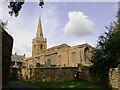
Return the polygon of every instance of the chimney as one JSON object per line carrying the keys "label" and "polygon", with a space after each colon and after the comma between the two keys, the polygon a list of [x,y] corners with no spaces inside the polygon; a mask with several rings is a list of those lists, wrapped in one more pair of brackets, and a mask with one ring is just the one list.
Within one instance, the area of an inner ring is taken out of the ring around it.
{"label": "chimney", "polygon": [[27,55],[23,54],[24,57],[27,57],[25,56]]}

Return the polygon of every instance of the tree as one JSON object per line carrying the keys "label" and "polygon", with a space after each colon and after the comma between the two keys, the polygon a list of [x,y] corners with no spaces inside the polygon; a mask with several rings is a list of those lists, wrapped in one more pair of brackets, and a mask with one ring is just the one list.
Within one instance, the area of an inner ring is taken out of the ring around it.
{"label": "tree", "polygon": [[11,11],[9,11],[9,14],[12,16],[14,14],[16,18],[18,15],[20,10],[21,10],[23,3],[24,5],[24,0],[19,1],[17,0],[16,1],[10,0],[8,7],[9,9],[10,7]]}
{"label": "tree", "polygon": [[3,22],[0,18],[0,30],[5,30],[7,25],[7,21],[5,22]]}
{"label": "tree", "polygon": [[[12,9],[9,11],[9,13],[12,17],[14,15],[16,18],[19,14],[20,9],[21,11],[22,6],[25,2],[25,0],[9,0],[9,3],[8,8]],[[44,1],[43,0],[39,0],[39,7],[40,5],[42,9],[44,7],[41,5],[44,5]]]}
{"label": "tree", "polygon": [[99,36],[98,42],[95,52],[94,50],[94,55],[92,60],[93,64],[92,69],[90,69],[96,73],[96,77],[100,80],[101,80],[102,83],[106,83],[107,79],[108,81],[108,77],[109,69],[112,68],[116,68],[120,63],[120,11],[118,11],[117,18],[118,18],[117,22],[111,23],[110,26],[106,27],[107,30],[108,28],[108,32],[104,32],[103,34]]}

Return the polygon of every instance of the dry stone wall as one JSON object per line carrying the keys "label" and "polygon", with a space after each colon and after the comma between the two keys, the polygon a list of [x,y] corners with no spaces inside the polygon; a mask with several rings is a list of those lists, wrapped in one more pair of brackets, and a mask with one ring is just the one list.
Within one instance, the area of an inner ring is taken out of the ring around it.
{"label": "dry stone wall", "polygon": [[[109,72],[109,82],[108,82],[110,86],[110,87],[115,88],[120,90],[120,69],[116,68],[111,68]],[[80,79],[81,79],[94,83],[100,83],[100,82],[96,76],[96,74],[94,73],[90,73],[90,72],[89,68],[83,68],[82,70],[81,68]]]}
{"label": "dry stone wall", "polygon": [[120,70],[117,68],[111,68],[109,74],[109,78],[110,84],[112,88],[120,88]]}
{"label": "dry stone wall", "polygon": [[[46,82],[63,82],[67,81],[82,80],[80,79],[88,81],[92,83],[99,83],[99,82],[98,78],[97,78],[95,73],[90,73],[90,68],[88,67],[76,68],[78,67],[64,67],[60,68],[32,68],[34,69],[26,68],[22,69],[22,75],[24,80],[28,80]],[[112,68],[111,70],[110,68],[109,77],[109,83],[112,88],[117,88],[117,89],[119,88],[120,90],[120,70],[117,68]],[[78,78],[75,77],[75,73],[78,72],[79,72]]]}
{"label": "dry stone wall", "polygon": [[[32,70],[28,72],[30,73],[26,73],[27,75],[25,76],[28,76],[28,80],[32,80],[46,82],[59,82],[72,81],[77,79],[74,77],[76,71],[78,71],[78,68],[76,67],[65,67],[63,68],[38,68],[30,69]],[[24,71],[25,73],[25,68]],[[25,80],[25,77],[24,78]]]}

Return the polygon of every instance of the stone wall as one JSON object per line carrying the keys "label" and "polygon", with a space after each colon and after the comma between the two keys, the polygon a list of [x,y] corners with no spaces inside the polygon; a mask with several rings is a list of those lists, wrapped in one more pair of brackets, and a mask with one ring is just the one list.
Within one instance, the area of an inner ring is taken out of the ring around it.
{"label": "stone wall", "polygon": [[[33,73],[34,69],[26,68],[22,68],[22,79],[25,80],[30,80],[30,77],[34,76],[33,75]],[[32,75],[31,73],[32,70]]]}
{"label": "stone wall", "polygon": [[[111,68],[109,72],[109,80],[108,85],[113,88],[119,88],[120,90],[120,69],[116,68]],[[89,68],[91,67],[87,67],[83,66],[85,67],[80,68],[82,67],[79,67],[80,70],[78,71],[81,71],[80,75],[80,79],[88,81],[92,83],[100,83],[100,79],[96,77],[96,74],[94,73],[90,73],[90,69]]]}
{"label": "stone wall", "polygon": [[[26,80],[26,78],[27,76],[28,80],[35,80],[45,82],[43,81],[48,82],[59,82],[72,81],[78,79],[76,78],[75,77],[75,72],[78,71],[78,68],[74,67],[65,67],[63,68],[40,68],[28,69],[23,68],[25,69],[21,72],[24,72],[24,76],[26,76],[26,77],[23,77],[24,80]],[[27,70],[27,73],[26,71]]]}
{"label": "stone wall", "polygon": [[79,65],[78,67],[80,72],[79,76],[80,80],[84,80],[92,83],[98,83],[97,78],[94,76],[96,76],[95,73],[90,73],[90,67],[89,66],[85,66]]}
{"label": "stone wall", "polygon": [[109,72],[109,78],[110,84],[112,88],[118,88],[119,87],[120,89],[120,70],[117,68],[111,68]]}
{"label": "stone wall", "polygon": [[81,75],[79,77],[81,78],[79,79],[85,80],[92,83],[99,83],[103,82],[102,84],[105,85],[105,84],[109,86],[109,87],[116,88],[120,90],[120,69],[116,68],[111,68],[109,72],[109,78],[108,76],[109,80],[109,81],[104,83],[103,81],[101,80],[99,80],[101,79],[96,76],[96,73],[92,72],[90,72],[90,67],[84,66],[79,66],[79,71],[81,71],[79,75]]}
{"label": "stone wall", "polygon": [[[23,80],[32,80],[46,82],[63,82],[68,81],[81,80],[85,80],[92,83],[100,83],[100,82],[99,78],[97,78],[95,73],[90,73],[90,67],[86,66],[79,66],[79,68],[75,67],[70,67],[54,68],[36,68],[32,69],[28,68],[23,68],[22,71]],[[120,88],[120,70],[117,69],[119,68],[112,68],[111,70],[110,68],[109,76],[110,86],[113,88]],[[78,74],[78,78],[75,78],[75,74],[76,72],[80,73]]]}
{"label": "stone wall", "polygon": [[119,89],[120,90],[120,66],[119,69],[119,74],[118,78],[119,82],[118,81],[119,85],[118,87]]}
{"label": "stone wall", "polygon": [[82,67],[81,70],[80,75],[80,79],[85,80],[90,82],[91,80],[91,76],[89,72],[89,68],[87,67]]}
{"label": "stone wall", "polygon": [[[48,67],[51,66],[47,63],[50,61],[50,64],[53,65],[57,65],[59,67],[77,67],[79,63],[80,64],[81,64],[85,66],[90,66],[91,64],[90,59],[91,61],[92,53],[94,48],[92,47],[88,44],[84,44],[71,47],[66,44],[62,44],[62,45],[57,46],[47,49],[45,53],[44,51],[42,54],[37,55],[34,57],[33,58],[34,54],[31,58],[27,58],[23,60],[24,65],[28,68],[30,68],[30,66],[35,67],[36,67],[36,64],[39,63]],[[89,53],[89,55],[85,54],[88,53]],[[89,58],[89,59],[87,58],[88,56]]]}
{"label": "stone wall", "polygon": [[12,67],[10,70],[10,80],[18,80],[18,68]]}

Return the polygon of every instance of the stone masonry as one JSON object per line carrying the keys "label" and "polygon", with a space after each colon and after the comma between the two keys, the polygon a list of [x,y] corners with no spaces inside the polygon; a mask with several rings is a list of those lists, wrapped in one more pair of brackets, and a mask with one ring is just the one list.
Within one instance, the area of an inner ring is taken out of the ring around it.
{"label": "stone masonry", "polygon": [[109,74],[109,78],[110,84],[112,88],[116,88],[120,87],[120,74],[118,68],[111,68]]}
{"label": "stone masonry", "polygon": [[56,65],[58,67],[77,67],[79,63],[80,64],[81,64],[85,66],[89,66],[91,65],[91,61],[92,53],[94,48],[88,44],[87,43],[79,45],[74,46],[72,47],[66,44],[60,44],[62,45],[52,47],[47,49],[47,39],[43,37],[42,25],[41,20],[39,20],[36,36],[32,41],[32,57],[25,58],[23,61],[23,63],[24,67],[29,68],[35,68],[37,64],[43,65],[47,67],[51,67],[52,65]]}
{"label": "stone masonry", "polygon": [[[29,79],[27,80],[32,80],[46,82],[59,82],[72,81],[76,80],[75,76],[75,72],[79,70],[78,69],[77,67],[65,67],[61,68],[35,68],[30,70],[30,69],[24,69],[23,72],[25,72],[26,71],[26,75],[23,75],[23,79],[25,80]],[[25,70],[29,70],[27,71]],[[28,77],[25,77],[26,76]]]}

